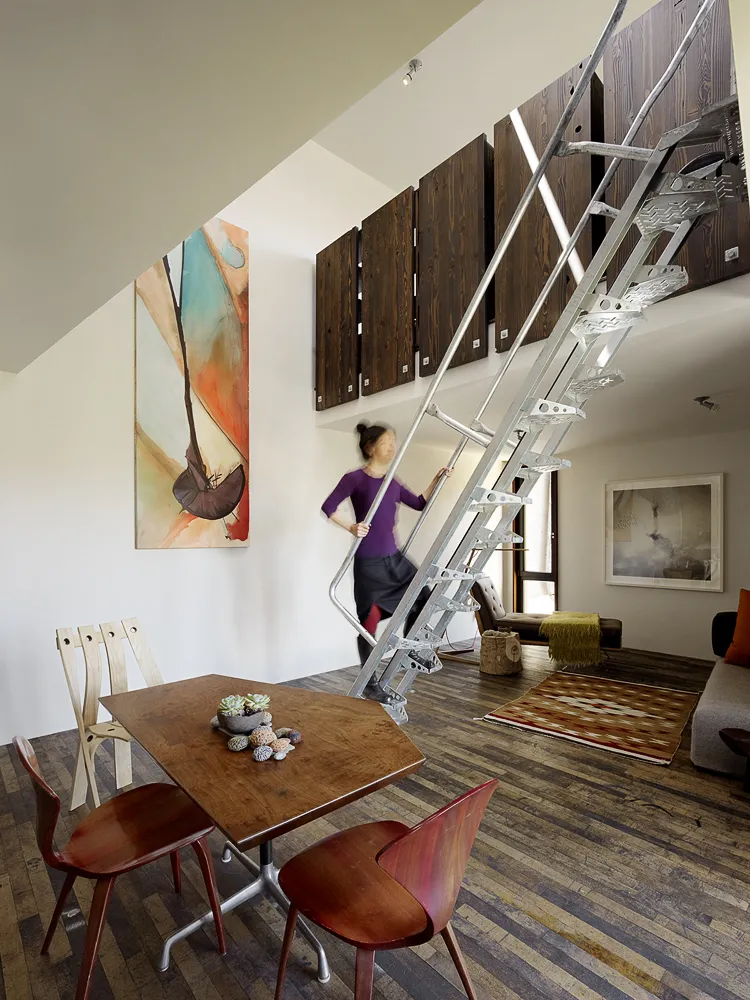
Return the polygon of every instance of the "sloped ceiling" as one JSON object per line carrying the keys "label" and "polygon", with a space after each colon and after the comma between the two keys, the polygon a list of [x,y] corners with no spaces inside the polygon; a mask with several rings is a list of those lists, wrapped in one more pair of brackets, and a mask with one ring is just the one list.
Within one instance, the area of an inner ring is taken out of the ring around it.
{"label": "sloped ceiling", "polygon": [[[336,154],[396,190],[404,189],[482,132],[492,141],[493,124],[560,76],[592,51],[614,6],[613,0],[525,0],[519,4],[502,0],[485,0],[419,54],[424,65],[408,88],[401,85],[403,70],[399,70],[323,129],[316,140]],[[629,0],[621,24],[625,25],[652,7],[657,0]]]}
{"label": "sloped ceiling", "polygon": [[18,371],[160,257],[430,42],[475,5],[474,0],[334,0],[316,3],[305,0],[183,0],[169,3],[144,0],[11,0],[4,4],[0,37],[0,108],[3,152],[0,172],[0,370]]}

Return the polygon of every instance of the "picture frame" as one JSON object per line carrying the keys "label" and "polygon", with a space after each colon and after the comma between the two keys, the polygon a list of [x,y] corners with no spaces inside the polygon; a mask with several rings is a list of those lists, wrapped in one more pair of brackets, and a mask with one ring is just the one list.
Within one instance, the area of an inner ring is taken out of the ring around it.
{"label": "picture frame", "polygon": [[723,473],[621,481],[605,484],[605,584],[611,585],[723,592]]}

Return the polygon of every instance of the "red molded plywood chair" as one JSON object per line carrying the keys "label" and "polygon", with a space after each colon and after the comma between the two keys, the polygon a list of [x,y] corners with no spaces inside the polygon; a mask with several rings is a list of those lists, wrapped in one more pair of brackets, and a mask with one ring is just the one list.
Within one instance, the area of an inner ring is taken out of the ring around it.
{"label": "red molded plywood chair", "polygon": [[95,809],[76,827],[67,845],[60,852],[54,849],[53,838],[60,810],[60,800],[43,778],[33,748],[24,737],[15,737],[13,741],[22,763],[33,780],[37,803],[36,835],[41,854],[47,865],[67,873],[42,948],[42,955],[47,953],[64,905],[77,876],[96,880],[75,1000],[87,1000],[103,927],[115,880],[118,876],[170,854],[176,893],[181,889],[180,849],[192,846],[198,857],[214,917],[220,952],[226,954],[223,925],[213,866],[207,840],[214,827],[210,819],[181,789],[167,783],[155,783],[137,787],[114,798]]}
{"label": "red molded plywood chair", "polygon": [[281,1000],[286,967],[299,913],[357,948],[355,1000],[368,1000],[372,997],[375,951],[416,946],[442,934],[469,998],[475,1000],[473,988],[455,935],[449,923],[476,834],[488,802],[498,783],[492,780],[468,792],[411,829],[400,822],[379,822],[363,825],[332,836],[296,856],[281,869],[278,881],[291,902],[277,981],[276,1000]]}

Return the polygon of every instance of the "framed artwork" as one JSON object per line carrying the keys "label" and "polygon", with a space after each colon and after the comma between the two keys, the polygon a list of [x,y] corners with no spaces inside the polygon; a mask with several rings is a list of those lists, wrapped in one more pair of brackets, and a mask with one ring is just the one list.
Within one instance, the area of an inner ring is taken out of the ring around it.
{"label": "framed artwork", "polygon": [[135,407],[136,500],[136,548],[196,548],[247,545],[249,530],[249,354],[248,329],[248,233],[216,218],[200,228],[135,281],[136,400]]}
{"label": "framed artwork", "polygon": [[723,588],[723,474],[617,482],[606,484],[605,580],[607,584],[721,592]]}

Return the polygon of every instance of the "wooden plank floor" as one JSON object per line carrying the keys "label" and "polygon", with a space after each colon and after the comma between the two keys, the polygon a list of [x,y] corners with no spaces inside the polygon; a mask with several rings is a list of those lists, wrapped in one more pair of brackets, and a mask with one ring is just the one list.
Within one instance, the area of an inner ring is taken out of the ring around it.
{"label": "wooden plank floor", "polygon": [[[481,678],[474,667],[448,662],[440,675],[418,680],[410,700],[409,734],[426,753],[427,763],[420,773],[280,840],[276,851],[278,861],[339,828],[383,817],[415,822],[468,787],[495,775],[501,780],[478,838],[458,903],[455,925],[479,994],[485,1000],[595,1000],[643,1000],[651,996],[672,1000],[750,1000],[750,803],[741,797],[738,781],[695,772],[688,759],[688,733],[673,765],[666,769],[542,736],[471,721],[539,682],[550,671],[544,649],[525,648],[523,675],[510,678]],[[183,896],[172,893],[168,865],[156,864],[118,880],[92,996],[96,1000],[270,1000],[284,922],[270,902],[249,903],[226,918],[229,952],[224,960],[214,950],[212,931],[200,932],[176,947],[168,974],[155,971],[161,938],[207,908],[199,871],[186,854]],[[30,785],[10,747],[0,747],[0,994],[11,1000],[73,1000],[91,884],[79,879],[48,960],[37,953],[62,879],[41,862],[33,835],[34,805]],[[453,1000],[464,995],[440,940],[411,951],[378,954],[375,996],[381,1000]],[[312,951],[298,938],[285,994],[288,1000],[345,1000],[353,994],[353,951],[327,938],[333,981],[321,987],[312,974]],[[705,663],[623,651],[601,669],[608,676],[700,691],[709,672]],[[65,802],[69,798],[75,746],[74,732],[34,740],[44,773]],[[247,876],[237,863],[220,864],[221,838],[213,838],[220,892],[225,896],[242,886]],[[322,691],[344,692],[354,672],[342,671],[296,683]],[[151,759],[136,747],[133,772],[138,783],[163,777]],[[114,794],[113,759],[104,748],[97,757],[97,770],[107,794]],[[74,822],[63,810],[60,835]]]}

